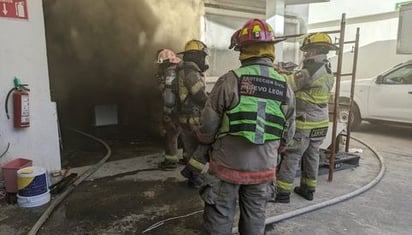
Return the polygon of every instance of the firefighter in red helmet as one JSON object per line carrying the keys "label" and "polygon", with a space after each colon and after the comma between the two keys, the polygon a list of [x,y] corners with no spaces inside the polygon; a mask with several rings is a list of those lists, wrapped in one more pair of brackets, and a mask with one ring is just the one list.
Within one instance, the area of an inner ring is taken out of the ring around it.
{"label": "firefighter in red helmet", "polygon": [[238,226],[239,234],[263,235],[265,226],[265,211],[268,199],[274,196],[274,182],[279,147],[289,142],[293,136],[294,128],[294,97],[292,89],[286,82],[286,78],[275,71],[272,65],[275,58],[275,49],[274,44],[280,41],[275,37],[271,26],[262,20],[253,19],[246,22],[231,38],[230,47],[240,52],[239,57],[241,67],[230,71],[219,78],[209,96],[201,116],[202,124],[197,133],[200,141],[205,144],[212,143],[208,172],[204,176],[204,182],[200,189],[201,198],[205,202],[204,211],[204,226],[207,234],[232,234],[232,229],[236,208],[239,203],[240,215]]}
{"label": "firefighter in red helmet", "polygon": [[[177,68],[177,91],[177,117],[178,123],[182,131],[181,136],[183,147],[183,157],[182,162],[186,165],[198,146],[198,142],[194,132],[200,126],[200,113],[203,108],[207,98],[205,81],[204,77],[204,73],[208,68],[206,57],[208,56],[208,47],[201,41],[193,39],[188,41],[185,45],[184,49],[185,50],[177,54],[183,54],[183,61]],[[189,179],[189,184],[191,184],[192,175],[186,175],[182,172],[183,175]]]}

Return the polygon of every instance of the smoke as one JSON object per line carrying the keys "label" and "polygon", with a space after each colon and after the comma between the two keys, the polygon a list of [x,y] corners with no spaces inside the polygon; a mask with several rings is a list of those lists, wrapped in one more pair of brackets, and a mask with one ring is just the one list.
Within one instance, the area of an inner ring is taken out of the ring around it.
{"label": "smoke", "polygon": [[161,99],[154,76],[155,68],[155,52],[161,48],[170,48],[176,51],[182,50],[186,41],[193,38],[199,38],[200,17],[203,13],[203,0],[72,0],[68,1],[48,0],[43,0],[45,19],[47,50],[49,65],[49,71],[52,93],[52,99],[57,102],[61,125],[79,128],[86,128],[93,125],[93,111],[95,105],[108,104],[117,104],[120,125],[133,129],[137,134],[146,135],[158,132],[161,115]]}

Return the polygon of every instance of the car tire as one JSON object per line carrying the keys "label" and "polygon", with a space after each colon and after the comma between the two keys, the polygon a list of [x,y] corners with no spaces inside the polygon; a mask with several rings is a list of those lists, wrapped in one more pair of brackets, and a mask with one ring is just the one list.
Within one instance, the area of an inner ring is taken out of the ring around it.
{"label": "car tire", "polygon": [[[353,103],[349,127],[350,127],[350,130],[356,130],[360,125],[362,120],[361,117],[359,109],[356,103]],[[349,105],[341,105],[338,112],[338,118],[340,122],[347,123],[349,119]]]}
{"label": "car tire", "polygon": [[354,130],[358,129],[361,123],[362,119],[361,120],[361,115],[358,107],[356,103],[354,103],[352,107],[352,115],[350,125],[351,130]]}

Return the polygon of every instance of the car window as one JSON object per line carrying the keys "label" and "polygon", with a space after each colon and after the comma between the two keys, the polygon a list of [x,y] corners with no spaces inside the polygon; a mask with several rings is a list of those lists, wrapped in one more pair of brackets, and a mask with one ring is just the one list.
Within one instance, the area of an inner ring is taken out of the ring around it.
{"label": "car window", "polygon": [[412,64],[411,64],[400,68],[390,73],[383,77],[382,82],[382,84],[412,84]]}

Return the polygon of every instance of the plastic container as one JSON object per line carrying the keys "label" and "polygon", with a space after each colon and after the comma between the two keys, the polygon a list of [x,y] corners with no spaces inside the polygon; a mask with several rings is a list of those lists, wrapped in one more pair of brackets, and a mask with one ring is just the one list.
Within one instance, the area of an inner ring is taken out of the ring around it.
{"label": "plastic container", "polygon": [[17,187],[18,191],[17,198],[18,205],[21,207],[34,207],[43,205],[50,201],[50,195],[48,187],[48,180],[47,173],[45,169],[40,167],[28,167],[17,170]]}
{"label": "plastic container", "polygon": [[2,165],[2,169],[3,177],[5,184],[6,192],[11,193],[17,193],[17,172],[19,169],[27,167],[32,166],[32,160],[27,159],[23,158],[16,158]]}
{"label": "plastic container", "polygon": [[51,198],[51,196],[49,192],[43,194],[35,196],[27,197],[17,195],[17,202],[19,206],[19,207],[28,208],[34,207],[41,206],[49,202]]}

